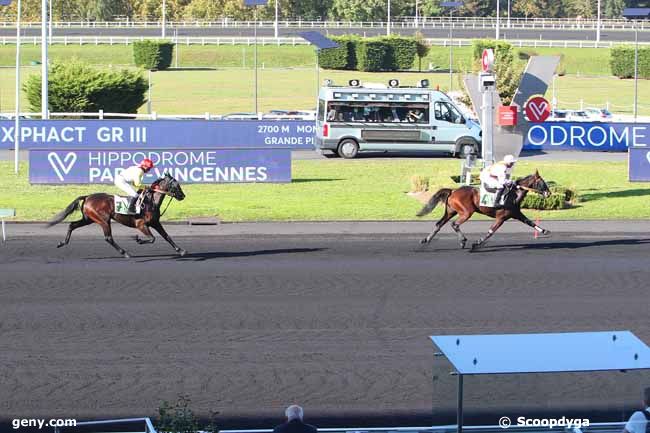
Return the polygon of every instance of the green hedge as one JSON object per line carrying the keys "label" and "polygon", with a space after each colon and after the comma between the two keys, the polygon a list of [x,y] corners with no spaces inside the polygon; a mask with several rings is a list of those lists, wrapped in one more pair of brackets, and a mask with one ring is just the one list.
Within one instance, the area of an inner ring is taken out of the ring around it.
{"label": "green hedge", "polygon": [[389,37],[367,38],[363,39],[356,36],[340,36],[331,38],[339,44],[339,48],[322,50],[319,59],[321,68],[328,69],[370,71],[387,71],[408,70],[412,69],[418,50],[418,44],[415,38],[394,36]]}
{"label": "green hedge", "polygon": [[384,67],[385,70],[408,70],[412,69],[417,53],[417,41],[412,37],[391,36],[389,37],[381,38],[381,41],[387,45],[387,56],[385,60]]}
{"label": "green hedge", "polygon": [[[147,87],[147,83],[141,73],[125,70],[105,70],[96,69],[86,64],[74,60],[61,63],[54,63],[49,69],[49,110],[56,112],[97,112],[101,110],[113,113],[137,113],[138,108],[144,104]],[[24,87],[32,111],[41,111],[41,76],[33,74],[29,77]]]}
{"label": "green hedge", "polygon": [[522,208],[544,210],[559,210],[569,208],[573,206],[577,200],[577,194],[574,189],[555,185],[549,182],[549,188],[552,193],[548,198],[545,198],[541,195],[534,193],[528,193],[522,204]]}
{"label": "green hedge", "polygon": [[353,35],[347,35],[345,36],[337,36],[330,38],[335,42],[339,44],[339,47],[330,49],[321,50],[319,59],[321,67],[325,69],[350,70],[355,70],[357,66],[356,55],[356,49],[355,45],[360,38]]}
{"label": "green hedge", "polygon": [[170,42],[147,40],[142,41],[137,41],[133,43],[133,52],[135,65],[148,70],[163,70],[169,68],[171,64],[173,55],[174,44]]}
{"label": "green hedge", "polygon": [[485,49],[493,49],[495,53],[495,60],[498,56],[497,52],[503,51],[508,52],[512,49],[512,45],[509,43],[504,41],[488,39],[476,39],[472,41],[472,46],[473,58],[476,60],[480,60]]}
{"label": "green hedge", "polygon": [[361,39],[356,45],[357,70],[367,72],[375,72],[385,70],[385,64],[388,53],[388,46],[385,42],[378,38]]}
{"label": "green hedge", "polygon": [[[633,46],[615,46],[611,51],[610,64],[612,75],[622,78],[634,78],[634,72],[635,50]],[[650,48],[643,47],[645,48],[639,48],[638,55],[638,73],[640,78],[650,79]]]}

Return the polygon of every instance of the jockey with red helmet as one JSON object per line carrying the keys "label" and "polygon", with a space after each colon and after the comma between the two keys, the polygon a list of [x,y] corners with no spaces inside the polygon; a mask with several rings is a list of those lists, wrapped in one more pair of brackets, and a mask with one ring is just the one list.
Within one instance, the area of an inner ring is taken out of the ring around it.
{"label": "jockey with red helmet", "polygon": [[127,194],[131,198],[128,211],[131,213],[135,213],[136,202],[138,198],[138,194],[135,189],[142,185],[142,181],[144,177],[145,173],[149,172],[154,166],[153,162],[148,158],[144,158],[139,164],[126,169],[117,174],[114,182],[116,186]]}

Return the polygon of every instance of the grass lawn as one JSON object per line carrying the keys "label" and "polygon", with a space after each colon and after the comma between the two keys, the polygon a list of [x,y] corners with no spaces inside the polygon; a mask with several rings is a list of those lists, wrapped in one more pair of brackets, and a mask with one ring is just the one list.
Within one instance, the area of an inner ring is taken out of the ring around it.
{"label": "grass lawn", "polygon": [[[153,73],[152,107],[154,111],[163,114],[201,114],[206,112],[221,114],[242,111],[253,111],[253,71],[249,69],[226,69],[222,70],[172,70]],[[609,100],[611,111],[632,114],[633,94],[633,81],[614,78],[593,78],[573,76],[564,76],[557,79],[555,85],[560,108],[579,108],[581,99],[588,106],[604,107]],[[272,109],[315,109],[315,94],[317,86],[315,71],[310,68],[297,69],[259,69],[259,92],[260,110],[265,111]],[[345,83],[353,77],[366,82],[387,82],[389,78],[397,77],[405,84],[412,84],[424,77],[429,78],[434,86],[439,84],[441,89],[446,90],[449,84],[448,73],[367,73],[352,71],[321,71],[319,79],[330,78],[339,83]],[[14,106],[14,69],[0,69],[0,111],[12,111]],[[639,115],[650,116],[650,80],[640,80],[639,85]],[[29,74],[40,73],[39,67],[23,68],[23,82]],[[23,107],[28,108],[23,92]],[[552,98],[552,87],[546,97]],[[454,87],[458,87],[458,80],[454,78]],[[146,104],[139,110],[146,113]]]}
{"label": "grass lawn", "polygon": [[[182,68],[244,68],[253,66],[253,47],[244,45],[228,46],[215,46],[185,45],[179,44],[178,49],[178,66]],[[569,74],[607,76],[611,74],[609,63],[610,49],[574,48],[525,48],[516,49],[532,55],[563,55],[562,68]],[[50,59],[61,61],[72,58],[78,58],[95,65],[133,65],[132,46],[120,45],[68,45],[53,45],[50,49]],[[312,46],[258,46],[258,63],[268,68],[311,67],[315,64],[315,55]],[[427,68],[430,63],[437,68],[448,69],[449,63],[449,47],[433,46],[427,57],[422,60],[422,67]],[[472,70],[472,47],[453,47],[454,69]],[[40,46],[25,45],[22,52],[22,65],[28,65],[33,61],[40,61]],[[0,66],[11,66],[15,64],[15,47],[7,45],[0,47]],[[172,64],[176,65],[176,57]],[[418,67],[417,59],[414,67]]]}
{"label": "grass lawn", "polygon": [[[183,219],[193,216],[218,216],[226,221],[357,220],[412,220],[420,205],[417,201],[405,195],[409,188],[411,175],[430,176],[433,190],[443,186],[454,186],[449,177],[458,173],[459,161],[450,159],[399,159],[391,160],[366,158],[352,161],[333,159],[327,160],[293,161],[293,183],[287,184],[185,185],[186,200],[172,205],[164,219]],[[546,180],[577,188],[582,200],[575,207],[567,210],[538,212],[533,210],[527,212],[533,217],[539,216],[543,219],[613,219],[624,218],[641,219],[650,218],[650,185],[628,183],[626,164],[610,162],[541,162],[537,163],[521,162],[517,168],[517,175],[531,174],[537,167]],[[4,186],[0,200],[0,207],[16,208],[19,220],[47,220],[62,209],[77,196],[99,191],[116,192],[115,187],[98,185],[84,186],[32,186],[28,184],[26,163],[21,166],[21,173],[16,179],[10,162],[0,162],[0,184]],[[434,217],[439,217],[441,209],[434,211]]]}

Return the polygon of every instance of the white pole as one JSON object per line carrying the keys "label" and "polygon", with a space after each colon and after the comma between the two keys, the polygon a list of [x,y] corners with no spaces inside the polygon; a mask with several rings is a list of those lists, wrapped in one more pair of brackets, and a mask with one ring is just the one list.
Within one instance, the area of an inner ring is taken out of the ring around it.
{"label": "white pole", "polygon": [[162,29],[161,36],[163,39],[166,38],[166,0],[163,0],[162,5],[162,20],[161,18]]}
{"label": "white pole", "polygon": [[42,29],[41,36],[42,54],[41,52],[42,86],[41,92],[42,102],[41,115],[43,120],[47,120],[49,118],[48,89],[48,34],[47,30],[48,18],[48,0],[42,0]]}
{"label": "white pole", "polygon": [[638,113],[638,30],[636,22],[635,24],[635,56],[634,79],[634,123],[638,122],[637,121]]}
{"label": "white pole", "polygon": [[498,40],[500,39],[500,0],[496,0],[496,32],[495,39]]}
{"label": "white pole", "polygon": [[151,74],[151,70],[148,70],[148,95],[147,102],[148,114],[151,115],[152,113],[152,100],[151,102],[152,96],[152,86],[151,79],[152,75]]}
{"label": "white pole", "polygon": [[49,3],[49,28],[48,26],[49,41],[50,45],[52,43],[53,29],[52,30],[53,24],[53,4],[54,0],[50,0]]}
{"label": "white pole", "polygon": [[19,135],[20,125],[20,85],[21,81],[20,76],[20,64],[21,58],[20,54],[21,50],[21,0],[17,0],[17,32],[16,41],[17,45],[16,48],[16,75],[15,98],[15,119],[14,129],[15,163],[15,173],[18,174],[19,168],[20,133]]}
{"label": "white pole", "polygon": [[417,28],[419,24],[419,10],[418,8],[419,4],[419,0],[416,0],[415,5],[415,27]]}
{"label": "white pole", "polygon": [[449,92],[453,91],[453,8],[450,8],[450,31],[449,29],[450,40],[449,73]]}
{"label": "white pole", "polygon": [[388,0],[387,5],[387,35],[390,36],[391,32],[391,0]]}
{"label": "white pole", "polygon": [[279,0],[275,0],[275,18],[274,29],[274,33],[276,40],[279,36]]}
{"label": "white pole", "polygon": [[507,20],[507,28],[510,29],[511,27],[511,0],[508,0]]}
{"label": "white pole", "polygon": [[254,100],[255,115],[258,116],[258,81],[257,58],[257,4],[254,7],[254,56],[254,96],[255,102]]}
{"label": "white pole", "polygon": [[596,37],[596,41],[597,45],[600,42],[601,38],[601,0],[598,0],[597,5],[597,22]]}

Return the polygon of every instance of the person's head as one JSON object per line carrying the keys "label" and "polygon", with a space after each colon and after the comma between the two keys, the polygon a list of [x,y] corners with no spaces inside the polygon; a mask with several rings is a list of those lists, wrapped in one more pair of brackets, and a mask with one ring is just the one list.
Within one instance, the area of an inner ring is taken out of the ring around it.
{"label": "person's head", "polygon": [[650,407],[650,387],[646,387],[648,388],[645,388],[643,396],[643,409]]}
{"label": "person's head", "polygon": [[285,414],[286,416],[288,421],[298,420],[302,421],[303,419],[303,415],[304,415],[302,407],[301,407],[297,405],[291,405],[285,410]]}
{"label": "person's head", "polygon": [[151,159],[147,158],[145,158],[140,162],[139,166],[145,173],[149,171],[153,168],[154,168],[154,165]]}
{"label": "person's head", "polygon": [[510,168],[514,166],[517,161],[516,160],[514,156],[509,154],[505,156],[503,161],[506,166]]}

